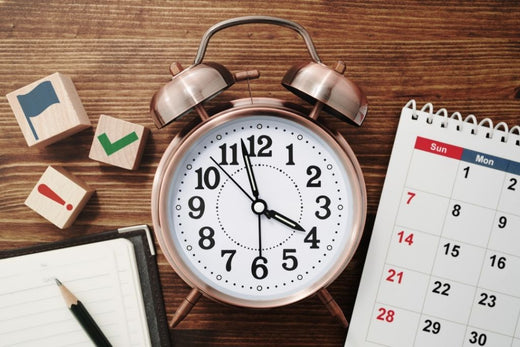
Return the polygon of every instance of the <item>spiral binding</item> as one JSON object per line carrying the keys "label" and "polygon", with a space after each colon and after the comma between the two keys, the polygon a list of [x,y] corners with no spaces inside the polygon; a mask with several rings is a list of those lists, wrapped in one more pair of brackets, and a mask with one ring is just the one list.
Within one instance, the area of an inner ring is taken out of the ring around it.
{"label": "spiral binding", "polygon": [[[477,136],[479,128],[486,128],[485,138],[491,139],[498,132],[502,133],[501,142],[507,143],[510,137],[516,133],[517,137],[515,144],[520,147],[520,125],[515,125],[510,130],[506,122],[500,122],[493,126],[493,121],[489,118],[484,118],[479,123],[474,114],[470,114],[463,119],[462,115],[458,112],[454,112],[451,116],[448,116],[448,111],[444,108],[439,109],[437,112],[433,113],[433,105],[430,103],[426,103],[419,111],[428,114],[426,121],[428,124],[432,124],[434,117],[444,117],[440,124],[441,128],[447,128],[452,120],[456,121],[456,130],[461,131],[466,124],[472,126],[470,133]],[[412,119],[417,120],[419,119],[416,102],[413,98],[404,107],[412,110]]]}

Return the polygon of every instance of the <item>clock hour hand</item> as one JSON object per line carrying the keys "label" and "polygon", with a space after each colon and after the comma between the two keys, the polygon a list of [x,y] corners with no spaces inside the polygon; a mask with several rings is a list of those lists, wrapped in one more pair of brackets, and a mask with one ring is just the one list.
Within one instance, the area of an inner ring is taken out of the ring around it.
{"label": "clock hour hand", "polygon": [[289,218],[283,215],[276,211],[272,210],[266,209],[264,213],[269,219],[273,219],[295,230],[300,231],[305,231],[305,229],[300,225],[296,222]]}
{"label": "clock hour hand", "polygon": [[251,163],[249,154],[248,154],[246,146],[243,140],[241,138],[241,146],[242,154],[245,165],[248,178],[253,196],[257,199],[259,196],[258,188],[256,182],[253,171]]}

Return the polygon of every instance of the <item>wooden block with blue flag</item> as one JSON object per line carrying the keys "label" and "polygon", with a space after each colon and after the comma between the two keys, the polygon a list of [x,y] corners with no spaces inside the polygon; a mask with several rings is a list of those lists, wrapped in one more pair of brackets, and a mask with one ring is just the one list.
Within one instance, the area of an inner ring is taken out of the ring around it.
{"label": "wooden block with blue flag", "polygon": [[70,77],[57,72],[10,93],[6,96],[28,145],[42,147],[58,141],[91,126],[91,124],[74,85]]}

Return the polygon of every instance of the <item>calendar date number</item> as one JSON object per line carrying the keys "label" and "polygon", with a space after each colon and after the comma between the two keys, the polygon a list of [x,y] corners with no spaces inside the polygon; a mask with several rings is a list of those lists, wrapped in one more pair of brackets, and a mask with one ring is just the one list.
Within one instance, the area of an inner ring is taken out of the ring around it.
{"label": "calendar date number", "polygon": [[423,331],[428,333],[437,334],[439,333],[441,329],[441,325],[440,322],[436,321],[433,321],[429,319],[427,319],[424,321],[425,325],[422,330]]}
{"label": "calendar date number", "polygon": [[397,233],[398,237],[398,242],[401,243],[405,243],[409,245],[410,246],[413,244],[414,240],[414,234],[412,233],[406,233],[403,231],[401,231]]}
{"label": "calendar date number", "polygon": [[395,311],[390,309],[386,310],[388,309],[382,307],[378,309],[378,311],[379,313],[376,319],[381,321],[385,321],[386,322],[391,323],[394,321],[395,315]]}

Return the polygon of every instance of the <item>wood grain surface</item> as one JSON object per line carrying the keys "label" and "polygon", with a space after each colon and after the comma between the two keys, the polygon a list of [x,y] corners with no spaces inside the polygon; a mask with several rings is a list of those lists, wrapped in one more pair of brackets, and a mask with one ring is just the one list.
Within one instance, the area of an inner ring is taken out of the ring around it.
{"label": "wood grain surface", "polygon": [[[202,34],[214,23],[231,17],[255,14],[278,16],[297,22],[309,31],[323,62],[332,66],[338,59],[347,62],[347,76],[361,86],[368,98],[369,112],[365,123],[358,128],[329,117],[330,123],[344,135],[357,155],[365,175],[368,195],[368,218],[362,243],[353,260],[329,289],[349,319],[352,311],[401,108],[409,99],[414,98],[420,106],[431,101],[436,110],[444,106],[450,112],[475,113],[479,119],[490,117],[494,122],[503,121],[510,126],[520,123],[520,3],[513,1],[275,1],[153,1],[149,0],[115,1],[28,1],[0,0],[0,92],[1,96],[57,71],[71,76],[94,127],[102,113],[152,128],[139,170],[130,171],[100,164],[88,158],[94,130],[89,129],[43,149],[28,148],[5,97],[0,98],[0,249],[10,249],[99,232],[105,229],[143,223],[151,225],[150,196],[154,173],[162,154],[173,137],[195,117],[194,112],[161,131],[155,128],[149,115],[149,104],[152,94],[169,79],[168,66],[175,60],[188,67],[193,62]],[[282,308],[255,311],[221,305],[203,297],[185,320],[170,332],[175,346],[215,345],[259,346],[280,345],[307,346],[342,346],[346,333],[328,313],[317,297]],[[290,65],[310,59],[301,38],[292,30],[266,25],[248,25],[220,32],[211,40],[205,60],[219,62],[233,71],[259,69],[263,77],[251,82],[252,95],[285,99],[305,105],[279,84]],[[25,206],[23,202],[48,165],[61,165],[97,190],[72,227],[62,231]],[[168,318],[191,290],[171,269],[159,249],[158,262]],[[207,104],[209,108],[229,100],[248,96],[247,84],[239,83]]]}

